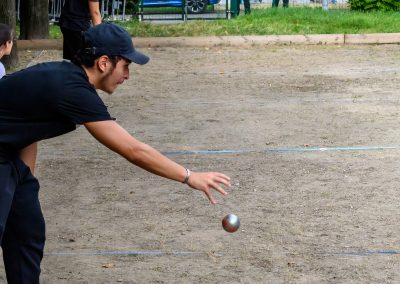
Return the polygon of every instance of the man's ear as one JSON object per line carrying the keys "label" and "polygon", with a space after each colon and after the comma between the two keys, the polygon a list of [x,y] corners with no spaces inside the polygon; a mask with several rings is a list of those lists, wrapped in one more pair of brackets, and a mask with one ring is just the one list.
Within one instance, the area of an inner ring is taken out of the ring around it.
{"label": "man's ear", "polygon": [[100,56],[97,60],[97,67],[103,72],[105,72],[107,69],[110,63],[111,65],[111,62],[110,61],[108,57],[109,56],[104,55]]}

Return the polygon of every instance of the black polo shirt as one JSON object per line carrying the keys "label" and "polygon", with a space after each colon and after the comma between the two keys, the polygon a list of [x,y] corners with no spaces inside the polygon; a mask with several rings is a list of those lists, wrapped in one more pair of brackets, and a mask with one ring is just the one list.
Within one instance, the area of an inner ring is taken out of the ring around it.
{"label": "black polo shirt", "polygon": [[82,68],[68,61],[60,62],[51,62],[39,64],[4,77],[0,81],[0,148],[6,149],[10,153],[16,153],[21,149],[37,141],[61,135],[76,129],[76,126],[88,122],[113,120],[106,107],[94,88],[89,82],[86,74]]}
{"label": "black polo shirt", "polygon": [[84,31],[90,28],[91,24],[91,16],[90,14],[88,0],[65,0],[64,6],[63,6],[60,18],[60,26],[67,29],[75,31]]}

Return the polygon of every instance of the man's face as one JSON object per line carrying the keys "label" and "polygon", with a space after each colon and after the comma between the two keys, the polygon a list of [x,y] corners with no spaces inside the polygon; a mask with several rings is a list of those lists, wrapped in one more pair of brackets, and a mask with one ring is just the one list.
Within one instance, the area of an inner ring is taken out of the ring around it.
{"label": "man's face", "polygon": [[120,58],[122,59],[118,60],[116,66],[114,67],[110,59],[108,59],[109,61],[101,79],[99,83],[99,89],[103,90],[109,94],[113,93],[119,84],[122,84],[125,80],[129,79],[129,68],[130,62],[124,59],[125,58]]}

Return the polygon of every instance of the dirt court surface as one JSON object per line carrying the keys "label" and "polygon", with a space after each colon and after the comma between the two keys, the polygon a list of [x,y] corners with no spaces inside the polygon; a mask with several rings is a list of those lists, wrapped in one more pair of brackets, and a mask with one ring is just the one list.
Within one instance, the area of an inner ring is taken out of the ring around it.
{"label": "dirt court surface", "polygon": [[[170,154],[171,158],[193,170],[220,170],[232,177],[233,186],[226,197],[215,194],[220,204],[212,206],[201,193],[193,191],[181,184],[154,176],[134,166],[96,142],[83,127],[65,136],[40,143],[37,175],[41,183],[41,203],[47,223],[47,242],[42,267],[42,283],[398,283],[400,279],[398,264],[400,249],[400,194],[400,114],[400,47],[396,45],[373,46],[274,46],[259,48],[162,48],[142,50],[152,56],[148,66],[131,66],[131,77],[112,95],[101,94],[111,113],[134,136],[164,152],[208,150],[239,150],[235,153]],[[241,219],[241,229],[232,235],[221,230],[221,220],[228,213],[236,213]],[[27,62],[61,59],[61,51],[23,53]],[[5,282],[4,270],[1,263],[0,282]],[[273,149],[295,149],[276,153]],[[319,147],[325,147],[328,151],[317,151]]]}

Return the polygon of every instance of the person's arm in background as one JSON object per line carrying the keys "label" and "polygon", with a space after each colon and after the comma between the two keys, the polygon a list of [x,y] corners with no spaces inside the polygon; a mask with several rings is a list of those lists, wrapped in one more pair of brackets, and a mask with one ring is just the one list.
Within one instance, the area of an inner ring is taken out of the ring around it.
{"label": "person's arm in background", "polygon": [[150,146],[137,140],[132,136],[123,128],[119,124],[114,121],[100,121],[96,122],[90,122],[84,124],[88,131],[100,142],[107,147],[125,158],[132,163],[148,171],[160,176],[173,180],[181,182],[185,181],[191,187],[205,193],[212,204],[217,203],[212,194],[213,189],[224,195],[227,194],[221,185],[230,186],[230,178],[222,173],[214,172],[192,172],[186,181],[189,172],[184,167],[171,160]]}
{"label": "person's arm in background", "polygon": [[24,148],[20,151],[20,159],[29,167],[32,174],[33,176],[34,174],[35,169],[37,154],[37,142],[34,143]]}
{"label": "person's arm in background", "polygon": [[88,0],[89,8],[90,13],[93,26],[95,26],[101,23],[102,21],[100,10],[100,5],[98,0]]}

